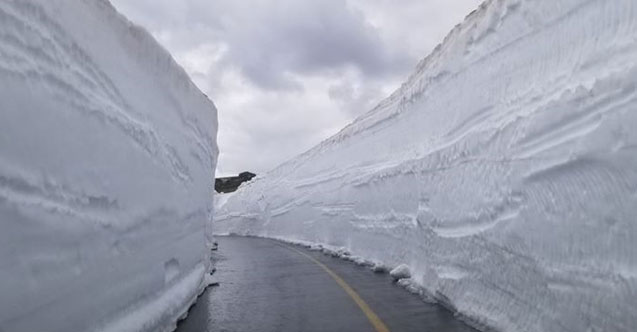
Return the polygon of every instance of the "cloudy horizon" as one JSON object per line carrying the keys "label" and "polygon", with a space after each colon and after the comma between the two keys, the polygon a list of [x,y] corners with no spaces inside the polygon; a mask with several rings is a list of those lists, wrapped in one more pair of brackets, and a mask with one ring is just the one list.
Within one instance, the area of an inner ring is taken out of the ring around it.
{"label": "cloudy horizon", "polygon": [[262,0],[246,2],[225,0],[219,1],[195,0],[111,0],[114,6],[135,23],[145,28],[167,49],[190,76],[193,81],[217,105],[219,122],[218,142],[220,151],[217,176],[233,175],[243,171],[264,173],[334,134],[358,116],[368,111],[397,88],[407,78],[418,62],[440,43],[450,30],[482,2],[478,0],[404,0],[398,5],[390,0]]}

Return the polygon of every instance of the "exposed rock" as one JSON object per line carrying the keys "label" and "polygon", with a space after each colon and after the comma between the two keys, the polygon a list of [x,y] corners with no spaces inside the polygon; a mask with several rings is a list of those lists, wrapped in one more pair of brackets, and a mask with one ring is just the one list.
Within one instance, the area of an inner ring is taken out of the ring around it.
{"label": "exposed rock", "polygon": [[257,175],[250,172],[241,172],[238,176],[230,177],[223,177],[215,179],[215,190],[219,193],[227,193],[236,191],[239,186],[243,183],[249,181]]}

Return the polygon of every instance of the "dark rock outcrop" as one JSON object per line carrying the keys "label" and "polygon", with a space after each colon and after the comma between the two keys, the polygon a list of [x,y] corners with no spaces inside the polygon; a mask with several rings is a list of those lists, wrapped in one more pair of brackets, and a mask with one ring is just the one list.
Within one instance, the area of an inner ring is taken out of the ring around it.
{"label": "dark rock outcrop", "polygon": [[236,191],[239,186],[243,183],[249,181],[257,175],[250,172],[241,172],[238,176],[230,177],[223,177],[215,179],[215,190],[219,193],[227,193]]}

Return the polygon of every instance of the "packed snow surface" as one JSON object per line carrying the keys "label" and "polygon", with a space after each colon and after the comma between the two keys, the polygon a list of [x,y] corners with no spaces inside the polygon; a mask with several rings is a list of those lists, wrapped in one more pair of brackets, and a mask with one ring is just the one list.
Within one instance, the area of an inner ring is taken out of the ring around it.
{"label": "packed snow surface", "polygon": [[321,144],[244,186],[220,208],[215,225],[217,233],[251,234],[343,247],[355,255],[393,267],[405,263],[410,267],[412,278],[428,293],[481,324],[503,331],[634,331],[637,327],[637,78],[637,3],[633,0],[571,0],[549,1],[500,0],[486,2],[451,33],[420,65],[406,83],[385,101]]}
{"label": "packed snow surface", "polygon": [[205,236],[212,217],[212,189],[217,155],[216,138],[216,108],[191,82],[185,73],[148,33],[126,21],[106,0],[1,0],[0,10],[0,331],[12,332],[99,331],[168,331],[206,283],[210,259]]}

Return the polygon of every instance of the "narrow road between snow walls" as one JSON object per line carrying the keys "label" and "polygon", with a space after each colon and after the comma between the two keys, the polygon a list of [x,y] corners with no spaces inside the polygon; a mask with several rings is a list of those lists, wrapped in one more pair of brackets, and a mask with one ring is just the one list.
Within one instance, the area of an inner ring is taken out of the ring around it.
{"label": "narrow road between snow walls", "polygon": [[450,312],[439,305],[426,303],[417,296],[396,285],[387,273],[374,273],[368,268],[301,247],[269,239],[231,236],[218,238],[219,248],[212,258],[217,270],[213,277],[220,285],[209,288],[191,309],[186,319],[178,325],[177,332],[248,331],[394,331],[470,332],[475,330],[459,320]]}

